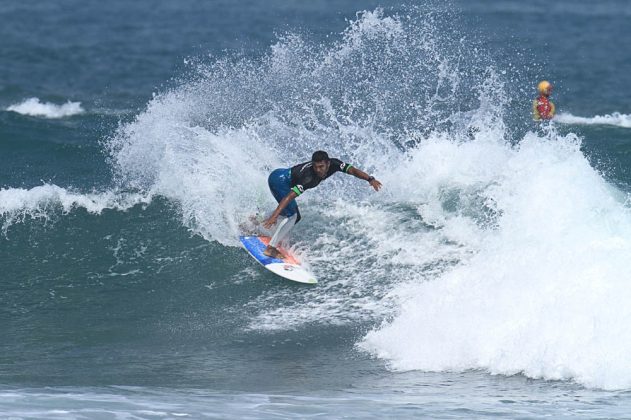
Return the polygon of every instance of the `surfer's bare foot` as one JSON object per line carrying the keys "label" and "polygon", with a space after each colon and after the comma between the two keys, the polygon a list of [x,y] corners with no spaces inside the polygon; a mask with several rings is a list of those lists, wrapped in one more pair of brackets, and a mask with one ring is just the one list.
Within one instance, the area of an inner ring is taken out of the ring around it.
{"label": "surfer's bare foot", "polygon": [[263,252],[263,254],[269,257],[279,259],[284,259],[285,257],[279,250],[274,247],[270,245],[269,244]]}

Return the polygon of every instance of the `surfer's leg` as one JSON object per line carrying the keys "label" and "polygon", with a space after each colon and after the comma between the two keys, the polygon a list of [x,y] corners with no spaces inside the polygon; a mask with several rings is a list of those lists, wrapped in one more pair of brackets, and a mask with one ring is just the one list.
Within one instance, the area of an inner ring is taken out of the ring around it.
{"label": "surfer's leg", "polygon": [[284,219],[278,223],[274,233],[270,241],[268,246],[264,252],[265,255],[283,259],[285,257],[277,248],[282,241],[287,238],[291,230],[295,224],[297,217],[297,212],[295,214],[289,217],[282,218]]}
{"label": "surfer's leg", "polygon": [[[277,258],[285,258],[278,250],[277,247],[282,241],[288,237],[290,231],[300,218],[298,207],[293,199],[280,214],[285,218],[278,223],[269,244],[264,252],[265,255]],[[276,200],[279,202],[290,192],[290,169],[276,169],[270,176],[268,180],[269,187]]]}
{"label": "surfer's leg", "polygon": [[282,242],[284,240],[288,237],[291,230],[294,226],[298,217],[298,213],[294,213],[293,215],[288,217],[284,217],[277,225],[274,233],[267,247],[264,252],[265,255],[277,258],[283,258],[285,257],[277,248]]}
{"label": "surfer's leg", "polygon": [[269,244],[274,247],[276,247],[285,239],[286,239],[296,222],[297,217],[297,213],[289,217],[286,217],[278,224],[273,236]]}

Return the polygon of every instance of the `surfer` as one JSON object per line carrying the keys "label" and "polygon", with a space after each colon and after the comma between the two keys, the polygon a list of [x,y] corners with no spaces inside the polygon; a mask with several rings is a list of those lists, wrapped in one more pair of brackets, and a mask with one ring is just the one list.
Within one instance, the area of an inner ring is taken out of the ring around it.
{"label": "surfer", "polygon": [[355,167],[336,158],[330,158],[325,151],[317,151],[313,153],[311,161],[305,162],[289,168],[275,169],[268,178],[268,185],[274,197],[279,204],[270,217],[263,222],[263,226],[269,230],[276,223],[279,216],[284,216],[283,220],[278,223],[269,244],[263,254],[275,258],[283,258],[282,253],[276,248],[281,241],[286,238],[293,227],[301,218],[295,199],[308,189],[318,186],[320,182],[338,171],[346,173],[368,182],[375,191],[379,191],[382,185],[378,180]]}
{"label": "surfer", "polygon": [[552,119],[555,114],[555,105],[551,102],[549,98],[553,87],[551,83],[545,80],[539,83],[538,86],[539,97],[533,101],[533,118],[535,121],[548,120]]}

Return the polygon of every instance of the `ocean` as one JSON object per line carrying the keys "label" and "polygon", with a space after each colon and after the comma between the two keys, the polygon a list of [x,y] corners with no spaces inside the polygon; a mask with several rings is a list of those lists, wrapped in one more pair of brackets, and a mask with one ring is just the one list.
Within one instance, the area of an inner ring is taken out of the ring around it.
{"label": "ocean", "polygon": [[[532,2],[467,0],[440,1],[152,1],[4,0],[0,14],[0,417],[13,419],[310,418],[559,418],[631,418],[631,104],[630,3],[624,0]],[[261,268],[238,243],[239,227],[253,215],[268,215],[277,205],[266,185],[271,170],[304,162],[320,148],[374,176],[384,184],[380,193],[354,178],[339,173],[297,199],[304,219],[292,231],[291,247],[320,280],[315,286],[288,282]],[[530,112],[538,81],[551,80],[558,115],[552,122],[534,123]]]}

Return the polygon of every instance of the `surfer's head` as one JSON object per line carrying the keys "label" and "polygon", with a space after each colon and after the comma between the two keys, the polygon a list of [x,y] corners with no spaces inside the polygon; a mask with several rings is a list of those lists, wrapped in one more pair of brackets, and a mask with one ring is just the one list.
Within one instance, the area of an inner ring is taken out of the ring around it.
{"label": "surfer's head", "polygon": [[541,94],[545,96],[549,96],[552,90],[553,86],[549,81],[544,80],[538,83],[538,92]]}
{"label": "surfer's head", "polygon": [[312,162],[314,171],[319,178],[325,178],[329,168],[330,164],[330,159],[326,151],[315,151],[312,156]]}

